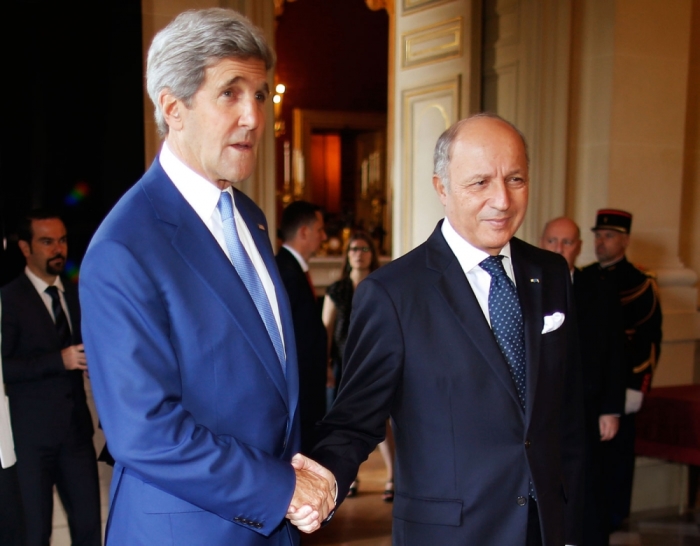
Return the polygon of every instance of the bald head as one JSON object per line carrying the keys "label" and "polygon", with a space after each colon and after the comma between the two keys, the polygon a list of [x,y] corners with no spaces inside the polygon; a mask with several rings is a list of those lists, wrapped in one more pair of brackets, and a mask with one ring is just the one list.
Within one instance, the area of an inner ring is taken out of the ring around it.
{"label": "bald head", "polygon": [[580,230],[576,223],[570,219],[565,217],[561,217],[549,221],[545,226],[540,241],[540,247],[547,250],[560,254],[566,259],[570,270],[573,270],[577,258],[581,250]]}

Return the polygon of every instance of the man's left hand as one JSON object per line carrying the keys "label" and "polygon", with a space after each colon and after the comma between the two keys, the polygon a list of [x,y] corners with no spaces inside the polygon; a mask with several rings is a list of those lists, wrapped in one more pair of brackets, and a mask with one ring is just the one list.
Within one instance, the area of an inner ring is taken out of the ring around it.
{"label": "man's left hand", "polygon": [[619,428],[619,416],[615,415],[599,415],[599,425],[601,441],[608,441],[613,439],[617,433]]}

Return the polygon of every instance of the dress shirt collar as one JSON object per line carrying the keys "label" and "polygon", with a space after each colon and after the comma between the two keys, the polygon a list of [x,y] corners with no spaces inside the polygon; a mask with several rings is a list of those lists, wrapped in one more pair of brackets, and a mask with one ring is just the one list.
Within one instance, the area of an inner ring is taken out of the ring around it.
{"label": "dress shirt collar", "polygon": [[[222,190],[191,169],[172,152],[166,142],[164,141],[159,158],[162,168],[186,200],[206,225],[208,225],[216,209]],[[228,187],[227,191],[233,196],[232,190]]]}
{"label": "dress shirt collar", "polygon": [[[45,294],[46,288],[50,286],[50,285],[36,275],[26,265],[25,269],[25,273],[28,278],[39,294],[41,295]],[[56,276],[53,286],[57,287],[61,293],[65,292],[60,276]]]}
{"label": "dress shirt collar", "polygon": [[307,263],[301,255],[294,249],[287,244],[283,244],[283,248],[284,248],[292,254],[298,262],[302,269],[305,273],[309,271],[309,267]]}
{"label": "dress shirt collar", "polygon": [[[441,229],[443,236],[457,258],[465,273],[469,272],[479,265],[482,261],[488,257],[488,253],[475,247],[468,242],[460,235],[456,231],[445,216]],[[504,256],[503,265],[507,275],[515,284],[515,278],[512,265],[510,246],[510,241],[501,250],[499,254]]]}

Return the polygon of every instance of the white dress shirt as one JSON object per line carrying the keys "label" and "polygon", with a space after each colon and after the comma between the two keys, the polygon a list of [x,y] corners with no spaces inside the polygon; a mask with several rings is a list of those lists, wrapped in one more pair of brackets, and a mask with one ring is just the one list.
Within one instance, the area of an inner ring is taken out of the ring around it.
{"label": "white dress shirt", "polygon": [[[16,460],[11,425],[9,410],[9,400],[5,394],[2,370],[2,358],[0,353],[0,468],[8,468],[15,464]],[[0,333],[0,346],[1,344],[1,331]]]}
{"label": "white dress shirt", "polygon": [[[36,275],[27,267],[25,267],[25,273],[36,290],[42,299],[54,323],[56,319],[53,312],[53,300],[46,290],[50,285]],[[72,334],[73,329],[69,311],[65,300],[64,289],[60,276],[57,276],[52,286],[57,286],[60,301],[69,325]]]}
{"label": "white dress shirt", "polygon": [[[213,184],[195,172],[182,162],[169,148],[164,141],[159,158],[162,168],[188,203],[194,210],[212,234],[226,256],[231,260],[225,240],[221,215],[217,207],[222,191]],[[237,209],[233,192],[230,187],[225,190],[232,196],[235,222],[239,237],[255,268],[264,288],[271,306],[284,347],[284,337],[275,287],[265,264],[246,224]]]}
{"label": "white dress shirt", "polygon": [[[491,325],[488,307],[488,298],[491,280],[491,275],[478,265],[490,255],[486,252],[478,249],[469,243],[457,233],[446,217],[441,228],[443,236],[457,258],[470,284],[487,321]],[[510,251],[510,243],[507,243],[499,254],[505,257],[502,262],[507,275],[515,285],[515,280]]]}

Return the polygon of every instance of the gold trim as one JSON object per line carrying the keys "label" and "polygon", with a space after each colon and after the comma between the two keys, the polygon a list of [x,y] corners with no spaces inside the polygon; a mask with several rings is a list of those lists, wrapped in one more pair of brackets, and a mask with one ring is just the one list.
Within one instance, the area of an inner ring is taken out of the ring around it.
{"label": "gold trim", "polygon": [[460,119],[460,98],[461,76],[457,76],[449,80],[425,86],[407,89],[402,92],[403,125],[402,129],[403,135],[403,186],[402,191],[404,204],[402,218],[402,253],[408,252],[411,247],[411,239],[413,234],[411,213],[413,208],[413,179],[412,175],[413,143],[415,132],[415,128],[411,114],[413,104],[421,99],[425,100],[433,94],[435,99],[446,97],[451,98],[453,118],[451,120],[444,109],[440,107],[446,122],[446,129]]}
{"label": "gold trim", "polygon": [[463,53],[463,18],[460,16],[455,18],[424,27],[402,34],[401,38],[402,44],[402,68],[411,68],[438,61],[443,61],[455,58],[461,57]]}
{"label": "gold trim", "polygon": [[402,0],[402,14],[411,14],[432,7],[445,3],[449,2],[454,0]]}

